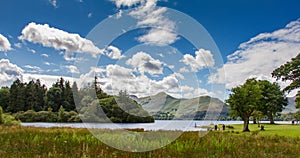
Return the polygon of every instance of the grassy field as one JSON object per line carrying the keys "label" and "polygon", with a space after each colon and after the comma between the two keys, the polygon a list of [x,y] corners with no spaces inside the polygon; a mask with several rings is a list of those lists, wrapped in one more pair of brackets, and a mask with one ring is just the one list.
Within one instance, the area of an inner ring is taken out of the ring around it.
{"label": "grassy field", "polygon": [[[266,131],[259,132],[255,131],[255,125],[251,125],[249,129],[254,131],[246,134],[241,132],[242,125],[235,125],[235,130],[212,132],[200,138],[198,132],[185,132],[175,141],[163,148],[147,152],[136,153],[120,151],[106,145],[96,138],[86,129],[58,128],[52,128],[14,127],[0,127],[0,157],[86,157],[121,157],[125,158],[134,157],[161,157],[165,158],[172,157],[299,157],[300,153],[300,126],[282,125],[265,125]],[[164,134],[173,134],[170,131]]]}
{"label": "grassy field", "polygon": [[[300,125],[290,125],[272,124],[260,124],[264,126],[265,131],[261,131],[257,124],[251,124],[250,123],[249,128],[251,132],[249,133],[258,133],[259,135],[266,136],[270,135],[271,136],[279,136],[296,137],[300,137]],[[234,132],[242,131],[243,127],[244,126],[240,124],[238,125],[233,125],[234,129],[235,130],[227,129],[230,131],[236,131]]]}

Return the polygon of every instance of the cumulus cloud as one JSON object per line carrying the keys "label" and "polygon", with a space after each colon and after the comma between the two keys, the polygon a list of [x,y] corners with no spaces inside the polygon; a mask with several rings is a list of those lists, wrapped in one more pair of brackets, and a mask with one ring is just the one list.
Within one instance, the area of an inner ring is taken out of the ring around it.
{"label": "cumulus cloud", "polygon": [[27,69],[26,72],[29,73],[39,73],[44,72],[44,70],[37,66],[27,65],[26,65],[23,67]]}
{"label": "cumulus cloud", "polygon": [[143,97],[156,94],[159,92],[166,91],[164,92],[170,91],[180,93],[180,84],[178,78],[180,78],[177,74],[173,74],[166,76],[159,80],[155,80],[150,78],[145,75],[134,75],[134,69],[127,68],[117,65],[108,65],[105,67],[92,67],[89,72],[80,76],[80,85],[87,85],[86,81],[87,82],[93,81],[94,77],[97,76],[99,84],[102,89],[110,94],[117,94],[121,90],[127,90],[129,94],[135,95],[139,97]]}
{"label": "cumulus cloud", "polygon": [[105,54],[112,59],[120,59],[126,57],[120,53],[122,53],[122,51],[120,49],[114,46],[108,46],[105,50]]}
{"label": "cumulus cloud", "polygon": [[64,76],[47,75],[41,74],[30,74],[27,73],[23,74],[23,80],[24,82],[28,82],[32,80],[35,80],[39,79],[43,85],[44,83],[47,88],[48,88],[52,87],[53,83],[54,83],[59,79],[62,77],[66,80],[70,81],[71,83],[75,81],[77,82],[77,79],[75,78]]}
{"label": "cumulus cloud", "polygon": [[177,39],[177,34],[173,32],[166,30],[157,28],[153,28],[146,34],[142,36],[138,37],[138,41],[149,45],[163,46],[171,44],[175,42],[178,38]]}
{"label": "cumulus cloud", "polygon": [[123,7],[121,6],[126,7],[131,7],[138,4],[143,3],[146,1],[144,0],[110,0],[115,3],[118,8]]}
{"label": "cumulus cloud", "polygon": [[33,22],[30,22],[22,31],[22,35],[18,38],[21,40],[26,40],[33,43],[40,44],[46,47],[51,47],[57,50],[61,50],[65,53],[64,57],[66,60],[70,60],[75,59],[71,57],[75,52],[78,53],[88,53],[95,57],[99,54],[103,54],[103,50],[100,49],[93,44],[93,42],[87,39],[80,37],[80,35],[66,32],[62,30],[60,30],[56,28],[51,27],[47,24],[41,25],[43,24],[37,24]]}
{"label": "cumulus cloud", "polygon": [[[269,33],[262,33],[252,38],[247,42],[241,44],[238,49],[232,54],[227,57],[228,59],[226,63],[222,68],[218,69],[216,74],[212,74],[209,78],[209,83],[225,83],[227,88],[229,89],[244,83],[248,78],[255,77],[267,79],[272,80],[271,74],[273,70],[277,68],[281,65],[285,63],[297,55],[300,51],[300,19],[290,22],[286,27]],[[224,72],[226,77],[223,76]],[[285,83],[280,83],[283,85]]]}
{"label": "cumulus cloud", "polygon": [[157,0],[129,0],[131,1],[125,0],[112,0],[116,5],[119,8],[123,6],[126,7],[131,7],[135,6],[136,8],[129,13],[129,15],[138,20],[137,25],[139,27],[151,27],[151,28],[146,34],[139,37],[136,39],[140,42],[151,45],[163,46],[168,45],[173,43],[178,39],[179,39],[177,34],[176,33],[176,29],[175,22],[164,16],[164,14],[167,10],[167,8],[163,7],[157,7]]}
{"label": "cumulus cloud", "polygon": [[[185,54],[182,60],[180,61],[184,63],[184,64],[189,66],[193,72],[196,72],[206,67],[213,67],[215,63],[212,53],[208,50],[200,49],[194,53],[197,56],[193,57],[193,56],[189,54]],[[179,70],[183,72],[187,70],[184,68]]]}
{"label": "cumulus cloud", "polygon": [[76,66],[72,65],[69,65],[64,67],[67,68],[69,73],[75,74],[79,74],[80,72]]}
{"label": "cumulus cloud", "polygon": [[0,62],[0,86],[9,86],[13,83],[12,82],[19,78],[21,81],[23,78],[23,69],[22,69],[16,65],[11,63],[8,59],[1,59]]}
{"label": "cumulus cloud", "polygon": [[132,58],[126,61],[126,64],[132,66],[138,70],[141,74],[145,74],[143,73],[146,72],[152,75],[161,74],[163,73],[163,63],[159,60],[153,58],[148,54],[144,52],[139,52],[132,56]]}
{"label": "cumulus cloud", "polygon": [[1,34],[0,35],[0,51],[2,51],[6,52],[7,51],[12,50],[11,45],[9,41],[6,37]]}

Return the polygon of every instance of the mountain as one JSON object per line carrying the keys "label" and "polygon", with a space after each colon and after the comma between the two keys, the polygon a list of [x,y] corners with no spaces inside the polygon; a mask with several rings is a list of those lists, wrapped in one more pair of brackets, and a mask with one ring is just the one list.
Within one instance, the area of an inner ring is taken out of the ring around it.
{"label": "mountain", "polygon": [[219,119],[226,119],[229,115],[229,109],[228,105],[218,99],[207,96],[203,96],[195,98],[189,99],[183,99],[175,98],[163,92],[162,92],[152,96],[141,98],[137,98],[136,101],[141,104],[143,108],[151,114],[155,116],[156,119],[166,119],[170,118],[183,119],[213,119],[220,114]]}

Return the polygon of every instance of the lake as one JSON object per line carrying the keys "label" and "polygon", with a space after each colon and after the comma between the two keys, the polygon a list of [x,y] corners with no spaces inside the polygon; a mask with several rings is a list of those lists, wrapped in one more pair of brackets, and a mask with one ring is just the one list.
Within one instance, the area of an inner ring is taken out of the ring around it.
{"label": "lake", "polygon": [[[21,123],[22,126],[43,127],[43,128],[60,127],[82,128],[88,128],[109,129],[127,129],[144,128],[145,131],[169,130],[193,131],[197,131],[208,130],[205,128],[199,128],[199,126],[205,126],[213,124],[243,124],[243,121],[212,121],[202,120],[198,121],[190,120],[157,120],[153,123],[128,123],[124,124],[120,123],[46,123],[42,122],[32,123]],[[274,123],[283,124],[291,124],[291,122],[285,121],[277,121]],[[262,121],[262,123],[267,123],[270,121]],[[194,127],[196,123],[197,127]]]}

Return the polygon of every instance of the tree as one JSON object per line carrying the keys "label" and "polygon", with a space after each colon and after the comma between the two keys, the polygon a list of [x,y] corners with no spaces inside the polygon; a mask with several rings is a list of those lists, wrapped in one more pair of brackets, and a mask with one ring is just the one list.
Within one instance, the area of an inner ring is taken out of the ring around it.
{"label": "tree", "polygon": [[0,107],[0,123],[1,125],[4,121],[3,120],[3,110],[1,106]]}
{"label": "tree", "polygon": [[274,117],[277,113],[282,111],[284,107],[288,105],[288,101],[286,97],[285,96],[284,92],[280,90],[280,86],[276,83],[270,83],[269,81],[265,80],[262,80],[258,81],[259,88],[260,88],[262,93],[261,104],[258,108],[259,111],[263,112],[264,115],[268,116],[269,120],[270,120],[270,124],[274,124]]}
{"label": "tree", "polygon": [[57,112],[59,108],[59,107],[61,104],[61,96],[62,90],[58,87],[51,87],[47,92],[46,94],[47,98],[47,108],[49,108],[49,107],[53,109],[54,112]]}
{"label": "tree", "polygon": [[24,111],[25,103],[25,87],[24,83],[23,83],[18,79],[15,81],[14,81],[10,88],[10,92],[9,105],[7,109],[9,109],[6,111],[14,113],[20,111]]}
{"label": "tree", "polygon": [[[283,81],[291,81],[291,83],[286,87],[285,87],[284,91],[289,92],[300,87],[300,52],[296,57],[291,59],[291,61],[290,61],[276,69],[272,72],[272,76],[277,78],[277,80],[281,79]],[[300,108],[300,91],[298,91],[296,99],[296,108]]]}
{"label": "tree", "polygon": [[9,106],[9,98],[10,92],[9,94],[10,89],[7,87],[2,87],[0,90],[0,101],[2,108],[3,106],[3,111],[7,112],[5,111],[7,111],[7,107]]}
{"label": "tree", "polygon": [[263,112],[256,110],[254,110],[253,114],[252,112],[253,121],[254,123],[252,124],[256,124],[256,120],[258,124],[258,126],[260,126],[260,122],[261,118],[265,117],[264,116]]}
{"label": "tree", "polygon": [[249,123],[249,118],[252,114],[257,108],[260,104],[260,101],[262,97],[262,93],[255,79],[248,79],[245,84],[242,85],[231,89],[231,93],[228,100],[226,100],[230,107],[230,114],[235,117],[237,116],[241,117],[244,122],[244,125],[243,132],[248,132],[250,131],[248,127]]}
{"label": "tree", "polygon": [[300,119],[300,111],[297,111],[294,116],[294,117],[298,122]]}
{"label": "tree", "polygon": [[58,113],[58,121],[62,122],[63,120],[64,113],[65,109],[62,107],[64,106],[60,106]]}

